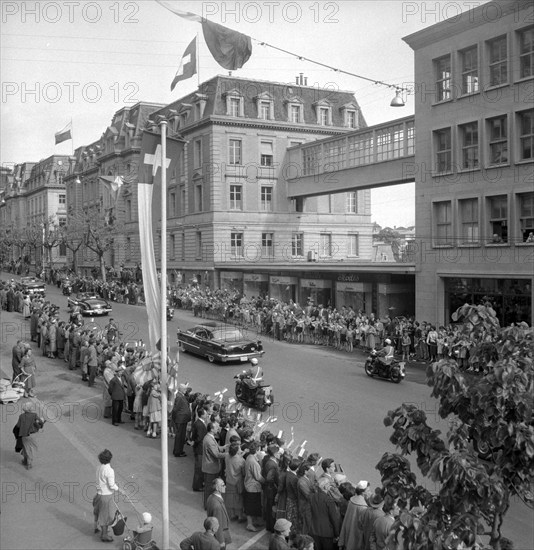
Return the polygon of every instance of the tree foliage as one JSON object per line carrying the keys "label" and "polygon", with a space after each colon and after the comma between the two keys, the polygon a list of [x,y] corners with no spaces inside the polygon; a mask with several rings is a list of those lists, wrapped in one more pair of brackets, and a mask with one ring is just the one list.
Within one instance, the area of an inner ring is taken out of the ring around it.
{"label": "tree foliage", "polygon": [[[534,478],[534,427],[533,416],[534,375],[533,360],[534,352],[533,331],[525,326],[501,328],[491,307],[464,305],[455,314],[455,320],[463,321],[462,334],[471,341],[470,364],[478,366],[476,374],[460,369],[454,358],[440,360],[427,368],[427,383],[432,389],[431,395],[438,400],[440,418],[449,419],[449,430],[445,440],[440,432],[428,426],[425,412],[409,403],[387,413],[384,424],[393,428],[391,439],[400,451],[400,455],[385,454],[377,466],[384,486],[390,494],[402,497],[408,504],[395,525],[396,534],[403,539],[405,550],[457,548],[483,532],[491,547],[498,550],[506,546],[501,527],[512,496],[516,496],[529,506],[534,502],[531,488]],[[433,495],[417,484],[405,455],[415,454],[418,467],[423,475],[437,486]]]}

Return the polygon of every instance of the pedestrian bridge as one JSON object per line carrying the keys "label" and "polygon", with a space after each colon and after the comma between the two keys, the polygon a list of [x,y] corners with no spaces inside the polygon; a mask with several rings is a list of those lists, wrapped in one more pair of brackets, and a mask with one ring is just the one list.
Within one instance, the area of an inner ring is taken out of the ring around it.
{"label": "pedestrian bridge", "polygon": [[414,181],[415,136],[414,127],[414,115],[336,136],[288,148],[286,160],[286,178],[288,186],[288,194],[290,198],[306,197],[360,190],[406,183]]}

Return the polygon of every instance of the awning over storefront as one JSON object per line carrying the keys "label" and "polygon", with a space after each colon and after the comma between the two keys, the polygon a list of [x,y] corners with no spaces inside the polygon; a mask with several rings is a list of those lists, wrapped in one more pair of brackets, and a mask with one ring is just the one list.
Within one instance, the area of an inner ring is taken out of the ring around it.
{"label": "awning over storefront", "polygon": [[323,289],[332,287],[332,281],[328,280],[306,279],[301,279],[300,282],[301,288],[319,288]]}
{"label": "awning over storefront", "polygon": [[267,274],[251,274],[245,273],[242,279],[246,282],[268,282],[269,280],[269,275]]}
{"label": "awning over storefront", "polygon": [[243,273],[239,272],[229,272],[221,271],[220,274],[221,280],[235,280],[239,281],[243,280]]}
{"label": "awning over storefront", "polygon": [[338,282],[336,286],[337,291],[359,293],[372,292],[372,283],[350,282]]}
{"label": "awning over storefront", "polygon": [[298,283],[298,279],[296,277],[278,276],[270,276],[270,284],[283,285],[295,285]]}

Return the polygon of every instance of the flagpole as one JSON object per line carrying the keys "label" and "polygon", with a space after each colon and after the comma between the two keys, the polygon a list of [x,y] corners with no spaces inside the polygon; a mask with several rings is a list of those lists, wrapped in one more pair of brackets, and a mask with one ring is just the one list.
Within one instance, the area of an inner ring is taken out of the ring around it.
{"label": "flagpole", "polygon": [[200,45],[199,34],[197,31],[197,36],[196,45],[197,43],[196,50],[197,48],[196,55],[196,62],[197,68],[196,66],[197,74],[197,86],[199,89],[200,83]]}
{"label": "flagpole", "polygon": [[73,126],[73,120],[71,116],[71,151],[71,156],[74,156],[74,146],[73,141],[74,143]]}
{"label": "flagpole", "polygon": [[162,172],[161,181],[161,320],[161,394],[162,416],[161,428],[162,476],[162,504],[163,550],[169,550],[169,507],[168,484],[168,430],[167,407],[167,324],[166,312],[167,302],[167,246],[166,179],[167,167],[166,162],[167,120],[162,119],[160,123],[161,135],[161,168]]}

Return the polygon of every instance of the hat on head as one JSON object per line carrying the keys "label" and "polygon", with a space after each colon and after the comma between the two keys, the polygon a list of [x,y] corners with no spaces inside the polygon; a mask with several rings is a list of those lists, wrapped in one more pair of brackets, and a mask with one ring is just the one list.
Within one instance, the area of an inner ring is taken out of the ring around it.
{"label": "hat on head", "polygon": [[337,485],[339,485],[347,480],[347,476],[344,474],[340,473],[336,473],[335,475],[334,473],[334,480]]}
{"label": "hat on head", "polygon": [[292,523],[286,519],[282,518],[281,518],[276,521],[276,522],[274,526],[274,530],[280,532],[286,531],[287,530],[291,528]]}
{"label": "hat on head", "polygon": [[145,511],[142,515],[143,522],[147,524],[152,522],[152,517],[150,513],[146,512]]}
{"label": "hat on head", "polygon": [[331,482],[328,478],[324,477],[321,477],[318,482],[318,486],[322,491],[327,492],[328,488],[331,483]]}
{"label": "hat on head", "polygon": [[360,480],[356,486],[356,489],[362,490],[366,490],[369,486],[370,485],[368,481],[364,480]]}
{"label": "hat on head", "polygon": [[383,499],[380,493],[381,492],[376,492],[368,501],[370,506],[374,508],[377,508],[383,503]]}

